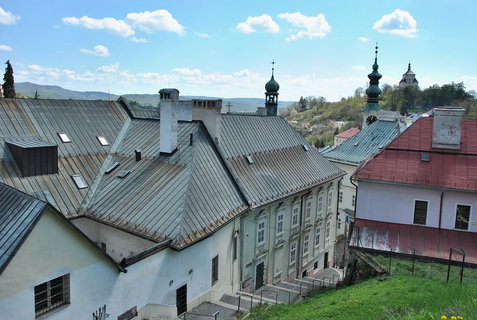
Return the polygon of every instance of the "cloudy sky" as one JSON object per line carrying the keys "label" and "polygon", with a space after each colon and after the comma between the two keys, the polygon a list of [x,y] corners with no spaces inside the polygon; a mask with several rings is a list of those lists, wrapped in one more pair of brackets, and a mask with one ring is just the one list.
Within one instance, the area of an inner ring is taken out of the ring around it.
{"label": "cloudy sky", "polygon": [[374,57],[374,43],[379,42],[378,60],[383,77],[381,83],[397,84],[410,61],[422,88],[435,84],[463,81],[467,88],[477,90],[477,42],[474,35],[477,30],[477,0],[435,0],[373,1],[247,0],[148,0],[138,1],[106,0],[42,0],[0,0],[0,62],[10,60],[14,68],[15,81],[55,85],[78,91],[109,91],[116,94],[135,93],[156,93],[162,87],[176,87],[185,95],[198,95],[227,97],[263,97],[265,83],[270,77],[272,60],[276,60],[275,77],[280,84],[280,100],[297,100],[301,96],[323,96],[331,102],[352,95],[357,87],[365,87]]}

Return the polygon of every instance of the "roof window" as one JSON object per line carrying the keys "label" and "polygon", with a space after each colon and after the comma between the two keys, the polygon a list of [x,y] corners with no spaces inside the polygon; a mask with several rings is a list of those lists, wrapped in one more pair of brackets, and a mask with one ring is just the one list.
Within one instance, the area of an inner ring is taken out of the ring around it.
{"label": "roof window", "polygon": [[428,154],[422,154],[421,157],[421,161],[425,162],[429,162],[430,160],[430,155]]}
{"label": "roof window", "polygon": [[58,133],[58,135],[63,143],[69,143],[73,141],[68,137],[69,136],[65,133]]}
{"label": "roof window", "polygon": [[303,148],[305,151],[309,151],[310,149],[307,145],[303,144]]}
{"label": "roof window", "polygon": [[71,175],[71,176],[77,187],[79,189],[87,188],[88,187],[83,179],[81,175],[77,174],[73,175]]}
{"label": "roof window", "polygon": [[247,155],[249,156],[246,156],[247,161],[249,164],[253,164],[254,163],[253,159],[251,155]]}
{"label": "roof window", "polygon": [[103,136],[97,136],[98,141],[99,141],[102,146],[108,146],[109,144],[108,140]]}

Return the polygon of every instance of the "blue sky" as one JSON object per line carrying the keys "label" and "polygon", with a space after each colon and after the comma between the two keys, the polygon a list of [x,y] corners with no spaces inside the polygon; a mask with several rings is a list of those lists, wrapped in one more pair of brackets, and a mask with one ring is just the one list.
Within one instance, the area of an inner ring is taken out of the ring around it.
{"label": "blue sky", "polygon": [[264,83],[270,78],[272,58],[276,61],[275,78],[280,84],[279,99],[284,100],[298,100],[300,96],[324,96],[329,102],[352,95],[357,87],[365,87],[374,57],[374,43],[379,42],[378,62],[383,76],[381,83],[397,84],[410,61],[422,89],[434,84],[463,81],[467,88],[477,90],[477,42],[474,37],[477,30],[477,0],[336,1],[194,0],[155,1],[65,0],[0,0],[0,62],[10,59],[14,69],[15,81],[56,85],[79,91],[109,91],[116,94],[135,93],[157,93],[160,88],[177,87],[183,95],[198,95],[227,97],[264,97]]}

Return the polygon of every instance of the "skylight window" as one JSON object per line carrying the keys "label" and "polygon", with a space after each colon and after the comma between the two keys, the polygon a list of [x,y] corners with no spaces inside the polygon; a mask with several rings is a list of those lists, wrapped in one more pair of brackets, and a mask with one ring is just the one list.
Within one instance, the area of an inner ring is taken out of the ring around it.
{"label": "skylight window", "polygon": [[98,141],[99,141],[102,146],[108,146],[109,144],[108,140],[103,136],[97,136]]}
{"label": "skylight window", "polygon": [[63,143],[68,143],[72,142],[72,141],[66,133],[58,133],[58,135]]}
{"label": "skylight window", "polygon": [[71,176],[77,187],[79,189],[87,188],[88,187],[84,180],[83,179],[81,175],[77,174],[73,175],[71,175]]}
{"label": "skylight window", "polygon": [[303,148],[305,151],[309,151],[309,147],[307,145],[303,144]]}
{"label": "skylight window", "polygon": [[246,156],[247,161],[249,164],[253,164],[254,162],[252,156],[248,155],[250,156]]}

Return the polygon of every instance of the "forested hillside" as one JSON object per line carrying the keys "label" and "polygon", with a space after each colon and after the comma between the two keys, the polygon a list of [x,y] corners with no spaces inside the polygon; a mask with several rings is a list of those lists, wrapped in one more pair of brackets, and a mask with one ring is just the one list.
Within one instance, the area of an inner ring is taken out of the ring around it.
{"label": "forested hillside", "polygon": [[[353,97],[344,98],[337,102],[328,102],[322,97],[314,97],[302,98],[297,102],[289,106],[281,115],[306,137],[309,142],[317,147],[332,145],[334,135],[352,127],[360,127],[362,122],[360,111],[366,104],[366,96],[363,88],[357,88]],[[467,91],[462,83],[451,83],[440,86],[434,85],[423,90],[413,86],[398,87],[385,84],[381,86],[383,92],[380,97],[380,104],[382,109],[387,110],[399,111],[402,115],[407,115],[411,112],[421,113],[437,106],[451,106],[462,107],[466,109],[466,118],[477,118],[477,96],[475,91]]]}

